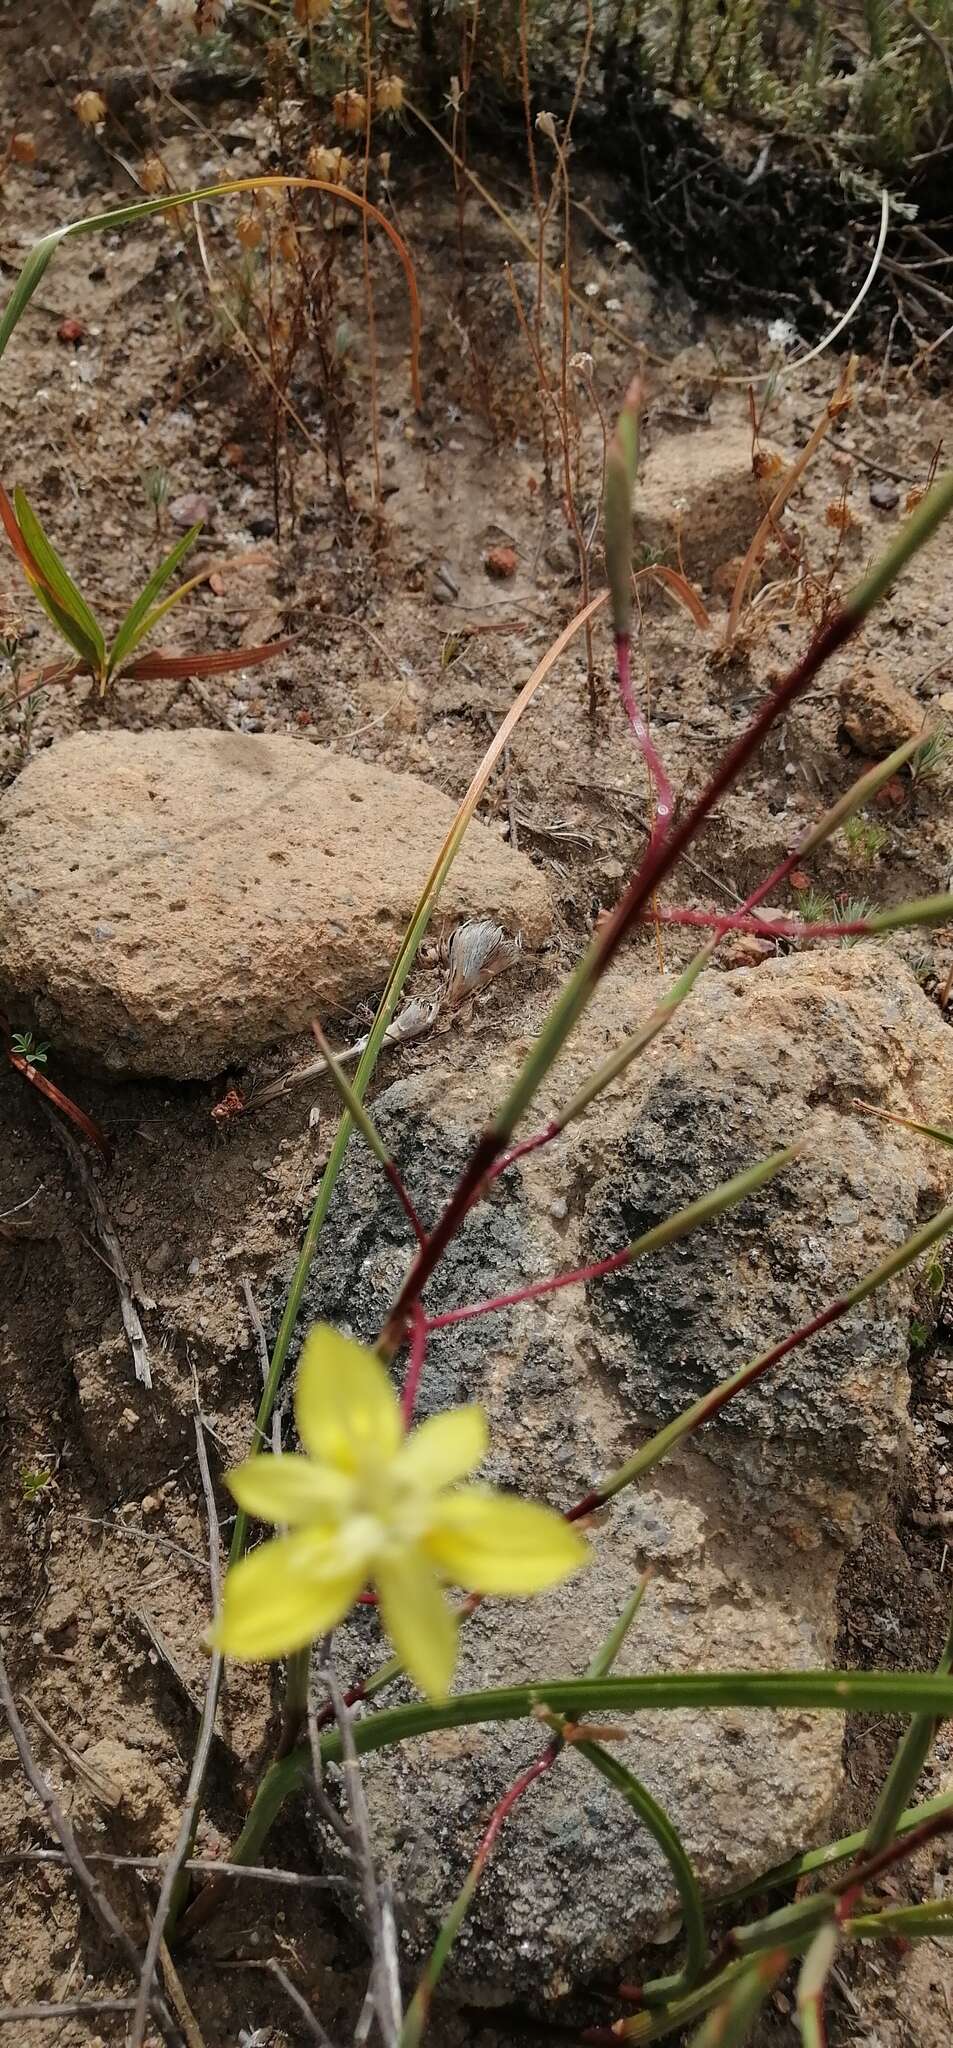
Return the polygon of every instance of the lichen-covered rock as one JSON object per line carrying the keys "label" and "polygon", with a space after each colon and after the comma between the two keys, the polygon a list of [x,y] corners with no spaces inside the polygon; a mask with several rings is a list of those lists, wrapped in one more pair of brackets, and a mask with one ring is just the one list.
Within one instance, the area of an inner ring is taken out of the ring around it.
{"label": "lichen-covered rock", "polygon": [[[490,1479],[565,1507],[701,1392],[815,1313],[889,1253],[941,1197],[951,1160],[899,1128],[857,1115],[855,1096],[937,1119],[953,1101],[953,1043],[912,976],[891,954],[860,948],[794,956],[751,973],[707,973],[669,1031],[557,1148],[525,1158],[470,1218],[427,1295],[432,1310],[485,1297],[612,1250],[786,1140],[805,1139],[805,1154],[770,1187],[695,1236],[616,1277],[452,1328],[432,1338],[420,1397],[423,1412],[464,1398],[484,1402],[491,1421]],[[463,1629],[457,1685],[462,1689],[583,1672],[647,1565],[653,1581],[617,1668],[622,1671],[820,1667],[831,1660],[839,1568],[868,1521],[884,1511],[904,1458],[911,1278],[903,1275],[806,1346],[613,1505],[593,1536],[598,1560],[586,1576],[530,1603],[488,1602]],[[449,1978],[461,1996],[490,2004],[516,1995],[552,1998],[607,1969],[670,1968],[674,1895],[667,1867],[635,1819],[578,1755],[567,1752],[512,1813],[455,1951]],[[838,1780],[841,1728],[837,1715],[690,1711],[634,1719],[619,1753],[672,1812],[708,1894],[737,1884],[824,1831]],[[493,1805],[542,1745],[542,1731],[530,1722],[437,1733],[364,1760],[375,1842],[401,1896],[408,1949],[418,1963],[462,1879]],[[426,1220],[434,1219],[476,1131],[510,1079],[519,1048],[464,1075],[433,1071],[398,1081],[375,1100],[375,1117]],[[306,1309],[374,1334],[408,1259],[405,1223],[368,1157],[355,1152],[336,1198],[334,1234],[315,1270]],[[623,964],[603,984],[539,1106],[541,1121],[658,1000],[657,982],[634,987]],[[374,1615],[364,1610],[338,1634],[340,1668],[348,1678],[373,1667],[381,1654]]]}
{"label": "lichen-covered rock", "polygon": [[[0,989],[9,1001],[29,1006],[41,1033],[63,1050],[114,1071],[182,1078],[211,1074],[380,988],[423,884],[456,812],[449,799],[420,781],[289,738],[198,730],[77,736],[37,756],[0,802]],[[441,901],[447,911],[490,915],[537,945],[550,928],[547,884],[530,862],[475,822],[452,868]]]}

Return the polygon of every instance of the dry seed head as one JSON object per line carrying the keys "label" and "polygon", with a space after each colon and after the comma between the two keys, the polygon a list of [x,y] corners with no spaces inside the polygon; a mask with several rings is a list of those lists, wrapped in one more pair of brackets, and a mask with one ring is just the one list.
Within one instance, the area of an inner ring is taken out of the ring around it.
{"label": "dry seed head", "polygon": [[142,189],[149,196],[167,189],[169,182],[165,168],[160,158],[154,155],[149,155],[141,160],[138,171],[139,182]]}
{"label": "dry seed head", "polygon": [[306,167],[309,175],[324,182],[345,184],[349,182],[351,166],[340,147],[330,148],[320,144],[312,146],[306,158]]}
{"label": "dry seed head", "polygon": [[288,264],[292,264],[297,260],[298,252],[298,239],[293,223],[289,221],[282,227],[278,239],[278,251],[283,261]]}
{"label": "dry seed head", "polygon": [[236,235],[242,247],[247,250],[254,250],[260,245],[262,238],[262,224],[257,214],[253,212],[245,212],[240,215],[236,225]]}
{"label": "dry seed head", "polygon": [[16,162],[27,164],[33,163],[37,156],[37,149],[35,139],[32,133],[25,131],[15,132],[11,139],[9,145],[9,154],[11,159]]}
{"label": "dry seed head", "polygon": [[390,74],[380,78],[375,87],[375,103],[378,110],[383,113],[395,113],[401,111],[404,103],[404,81],[398,74]]}
{"label": "dry seed head", "polygon": [[229,9],[230,0],[196,0],[195,13],[195,29],[199,35],[207,35],[222,26]]}
{"label": "dry seed head", "polygon": [[93,127],[104,121],[107,115],[107,105],[102,95],[94,90],[85,90],[77,94],[72,103],[74,112],[81,125]]}
{"label": "dry seed head", "polygon": [[349,132],[363,131],[366,125],[367,113],[367,102],[364,94],[352,88],[347,88],[337,93],[332,102],[332,112],[335,123]]}
{"label": "dry seed head", "polygon": [[333,0],[294,0],[294,17],[303,26],[322,24],[330,16]]}

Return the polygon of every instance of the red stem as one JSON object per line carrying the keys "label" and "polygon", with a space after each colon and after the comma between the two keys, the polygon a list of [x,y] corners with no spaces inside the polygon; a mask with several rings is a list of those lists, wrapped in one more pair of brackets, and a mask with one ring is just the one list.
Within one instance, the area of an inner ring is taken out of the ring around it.
{"label": "red stem", "polygon": [[[637,872],[597,938],[592,969],[593,986],[602,977],[665,876],[694,841],[707,817],[733,784],[774,723],[807,688],[821,668],[855,632],[861,619],[843,608],[821,628],[801,659],[767,698],[752,721],[724,757],[692,807],[658,840],[650,844]],[[382,1347],[392,1353],[403,1336],[408,1314],[506,1147],[509,1134],[492,1125],[483,1132],[440,1218],[411,1265],[382,1335]]]}
{"label": "red stem", "polygon": [[877,929],[868,919],[858,919],[841,922],[818,922],[808,923],[793,917],[774,917],[769,920],[747,915],[742,911],[724,915],[685,908],[655,908],[645,920],[673,925],[716,930],[723,935],[729,932],[751,933],[767,939],[805,939],[862,936]]}
{"label": "red stem", "polygon": [[631,640],[627,631],[615,635],[616,663],[621,699],[654,786],[655,800],[655,815],[649,839],[649,852],[663,840],[669,828],[674,810],[673,792],[664,765],[651,737],[648,726],[637,699],[631,672]]}
{"label": "red stem", "polygon": [[465,1305],[426,1319],[426,1331],[430,1333],[493,1311],[504,1309],[537,1299],[572,1284],[582,1284],[619,1270],[631,1261],[631,1247],[627,1245],[621,1250],[591,1265],[546,1278],[513,1291],[478,1303]]}
{"label": "red stem", "polygon": [[420,1306],[417,1302],[412,1309],[409,1356],[406,1374],[401,1396],[401,1412],[405,1428],[409,1428],[413,1419],[420,1379],[425,1359],[430,1326]]}

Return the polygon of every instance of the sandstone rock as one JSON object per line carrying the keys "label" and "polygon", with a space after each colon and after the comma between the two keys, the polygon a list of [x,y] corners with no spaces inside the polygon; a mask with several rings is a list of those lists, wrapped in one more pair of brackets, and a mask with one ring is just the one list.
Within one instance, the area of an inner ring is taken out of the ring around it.
{"label": "sandstone rock", "polygon": [[865,754],[873,758],[885,756],[907,740],[925,732],[926,710],[905,687],[896,681],[883,664],[866,662],[853,669],[841,684],[839,700],[843,727],[854,744]]}
{"label": "sandstone rock", "polygon": [[[659,1257],[610,1279],[452,1328],[431,1339],[420,1410],[478,1398],[490,1412],[492,1481],[567,1506],[689,1401],[811,1315],[889,1252],[940,1198],[951,1160],[901,1129],[857,1116],[854,1096],[936,1119],[953,1096],[953,1045],[936,1011],[894,955],[857,947],[766,963],[757,973],[707,974],[671,1029],[555,1151],[526,1157],[470,1219],[427,1292],[432,1312],[600,1257],[788,1138],[807,1138],[806,1155],[759,1196]],[[584,1579],[528,1604],[488,1602],[462,1630],[460,1689],[583,1671],[647,1564],[654,1579],[618,1669],[816,1668],[832,1660],[840,1563],[871,1518],[884,1512],[904,1458],[911,1281],[904,1275],[795,1355],[616,1503],[594,1535],[599,1560]],[[674,1966],[672,1883],[650,1840],[583,1760],[568,1752],[510,1817],[453,1957],[448,1981],[465,2000],[552,1999],[606,1970],[638,1975],[647,1944],[651,1974]],[[840,1718],[832,1715],[685,1712],[633,1721],[619,1753],[673,1814],[708,1894],[731,1886],[824,1833],[839,1777]],[[418,1965],[463,1877],[493,1805],[542,1745],[540,1729],[527,1722],[434,1734],[363,1761],[375,1844],[403,1899],[407,1947]],[[424,1217],[435,1217],[477,1130],[511,1078],[519,1047],[476,1070],[406,1076],[375,1099],[375,1118]],[[367,1155],[354,1151],[336,1196],[335,1227],[305,1309],[374,1335],[408,1261],[407,1227]],[[658,982],[636,986],[623,964],[603,984],[537,1109],[541,1122],[657,1001]],[[335,1638],[343,1677],[371,1670],[381,1655],[374,1614],[362,1611]]]}
{"label": "sandstone rock", "polygon": [[[326,1018],[381,987],[427,873],[455,814],[451,801],[410,775],[397,775],[292,739],[197,731],[110,734],[73,738],[38,756],[0,802],[0,987],[9,1000],[30,1005],[42,1037],[112,1071],[185,1077],[210,1074],[303,1027],[317,1011]],[[485,913],[537,945],[550,927],[547,884],[530,862],[475,822],[451,871],[441,903],[449,913]]]}
{"label": "sandstone rock", "polygon": [[636,549],[648,549],[675,565],[681,557],[688,575],[707,578],[729,557],[744,555],[781,476],[781,459],[774,450],[763,450],[768,463],[777,462],[774,472],[759,478],[753,469],[750,428],[733,426],[708,428],[686,436],[670,435],[653,448],[640,471],[634,499]]}

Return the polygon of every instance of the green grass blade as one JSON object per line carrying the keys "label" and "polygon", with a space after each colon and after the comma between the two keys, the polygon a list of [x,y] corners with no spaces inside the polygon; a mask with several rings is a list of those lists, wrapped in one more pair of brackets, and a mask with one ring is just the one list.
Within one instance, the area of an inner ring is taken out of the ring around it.
{"label": "green grass blade", "polygon": [[[898,1823],[908,1799],[919,1779],[933,1745],[938,1725],[935,1717],[927,1715],[914,1717],[899,1744],[882,1789],[863,1844],[864,1858],[874,1855],[896,1836]],[[949,1674],[953,1665],[953,1613],[951,1615],[945,1642],[937,1668],[939,1674]]]}
{"label": "green grass blade", "polygon": [[685,1955],[682,1969],[677,1973],[642,1985],[643,2000],[648,2005],[661,2004],[690,1990],[702,1973],[708,1956],[703,1904],[697,1878],[678,1831],[663,1807],[656,1802],[643,1783],[598,1742],[574,1741],[573,1746],[621,1796],[651,1834],[668,1863],[681,1905],[685,1940]]}
{"label": "green grass blade", "polygon": [[845,1922],[845,1934],[856,1939],[899,1939],[912,1940],[940,1937],[953,1938],[953,1897],[946,1897],[907,1907],[886,1907],[883,1911],[855,1916]]}
{"label": "green grass blade", "polygon": [[826,2031],[824,2023],[824,2001],[828,1982],[838,1950],[840,1937],[836,1924],[831,1920],[819,1929],[803,1961],[798,1982],[796,2005],[798,2023],[803,2048],[826,2048]]}
{"label": "green grass blade", "polygon": [[[52,599],[74,623],[78,634],[83,634],[94,653],[96,673],[104,674],[105,654],[105,640],[99,624],[44,531],[23,490],[17,486],[14,492],[14,509],[25,541],[45,579]],[[81,651],[76,637],[71,642]]]}
{"label": "green grass blade", "polygon": [[30,579],[30,586],[36,599],[56,629],[81,658],[84,664],[94,675],[99,676],[100,670],[97,647],[80,628],[75,621],[57,602],[46,587]]}
{"label": "green grass blade", "polygon": [[592,1680],[608,1675],[616,1661],[641,1606],[651,1580],[651,1571],[646,1571],[636,1586],[621,1613],[593,1658],[585,1675]]}
{"label": "green grass blade", "polygon": [[[736,1906],[751,1898],[796,1884],[799,1879],[855,1857],[865,1846],[867,1831],[863,1829],[818,1848],[804,1851],[770,1868],[742,1886],[716,1896],[712,1903],[718,1906]],[[895,1835],[899,1838],[950,1807],[950,1792],[945,1792],[903,1812],[896,1822]]]}
{"label": "green grass blade", "polygon": [[[538,1707],[578,1716],[594,1711],[651,1712],[692,1708],[740,1707],[896,1713],[923,1711],[938,1715],[953,1715],[953,1679],[935,1674],[843,1671],[650,1674],[597,1680],[561,1679],[457,1695],[444,1702],[420,1701],[384,1710],[355,1724],[354,1737],[358,1753],[368,1753],[436,1730],[525,1718]],[[333,1730],[321,1742],[326,1761],[340,1760],[340,1735]]]}
{"label": "green grass blade", "polygon": [[11,336],[39,285],[58,244],[67,230],[58,228],[37,242],[29,252],[17,279],[0,319],[0,357],[4,352]]}
{"label": "green grass blade", "polygon": [[692,2040],[689,2048],[740,2048],[748,2040],[753,2026],[766,2000],[789,1960],[788,1951],[783,1951],[761,1958],[742,1973],[725,1998],[710,2014]]}
{"label": "green grass blade", "polygon": [[[775,1357],[775,1345],[718,1384],[659,1431],[619,1468],[599,1481],[593,1491],[593,1497],[604,1503],[662,1461],[679,1441],[704,1426],[735,1395],[754,1382]],[[953,1231],[953,1204],[939,1212],[860,1281],[856,1286],[830,1307],[837,1314],[846,1313],[911,1264],[933,1244]]]}
{"label": "green grass blade", "polygon": [[165,607],[152,611],[162,590],[196,540],[203,524],[200,520],[182,536],[155,570],[138,597],[129,609],[116,634],[109,652],[108,669],[110,675],[114,673],[140,642]]}

